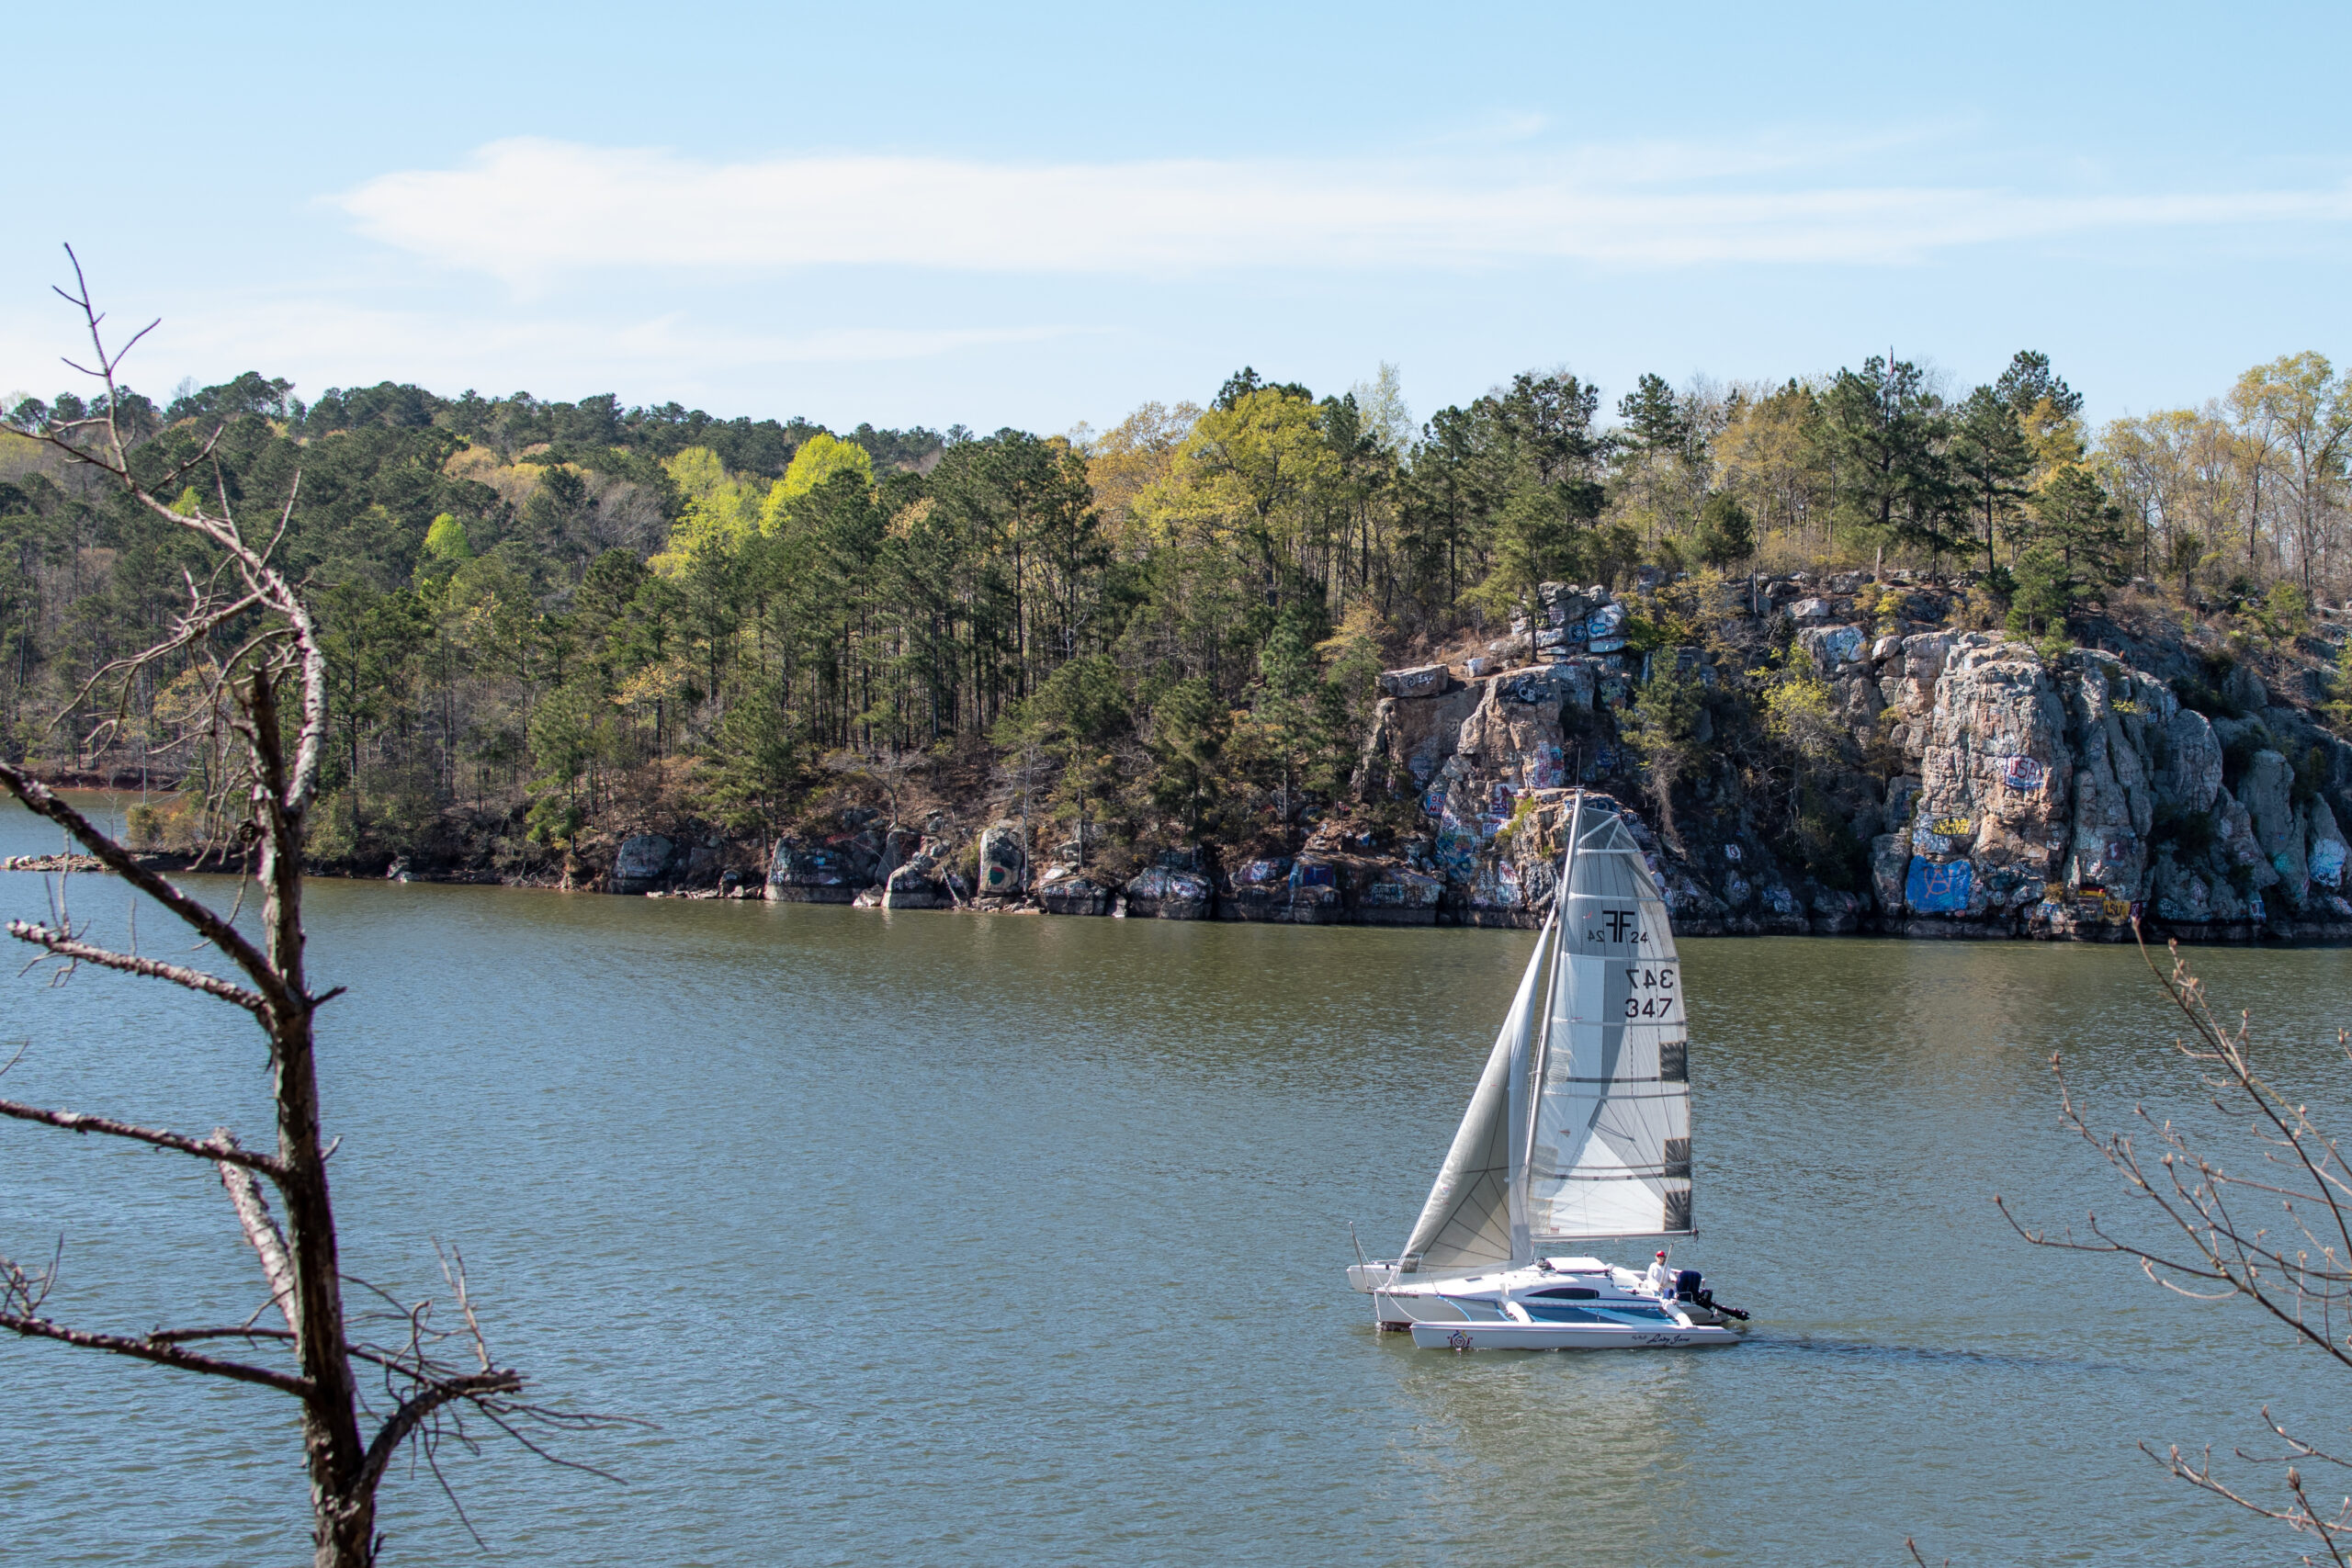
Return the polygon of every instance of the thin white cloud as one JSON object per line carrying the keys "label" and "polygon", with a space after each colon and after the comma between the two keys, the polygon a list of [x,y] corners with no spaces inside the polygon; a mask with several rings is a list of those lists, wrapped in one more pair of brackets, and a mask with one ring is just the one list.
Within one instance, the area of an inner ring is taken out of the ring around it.
{"label": "thin white cloud", "polygon": [[269,302],[208,310],[178,321],[179,349],[201,355],[227,349],[265,356],[290,355],[361,363],[414,359],[466,363],[576,348],[594,339],[612,363],[662,365],[685,360],[723,367],[910,360],[978,347],[1036,342],[1069,334],[1072,329],[1059,326],[994,328],[831,327],[796,334],[711,329],[678,313],[631,321],[537,316],[492,319],[366,307],[324,299]]}
{"label": "thin white cloud", "polygon": [[[1899,264],[1956,247],[2109,231],[2344,221],[2352,218],[2352,191],[2341,186],[2297,190],[2054,196],[1959,186],[1806,184],[1802,153],[1767,141],[1713,155],[1686,148],[1584,150],[1550,161],[1281,162],[1194,160],[1034,165],[896,156],[831,155],[716,164],[665,152],[525,139],[491,143],[461,168],[390,173],[336,198],[366,234],[430,261],[526,285],[594,268],[758,272],[827,265],[885,265],[1006,273],[1187,273],[1251,266],[1475,267],[1549,259],[1645,266],[1728,262]],[[1766,172],[1779,189],[1754,188]]]}
{"label": "thin white cloud", "polygon": [[[292,378],[306,396],[356,378],[414,380],[435,388],[642,384],[670,394],[687,366],[697,384],[797,368],[910,362],[1086,335],[1083,329],[1061,325],[962,328],[834,326],[797,333],[747,331],[733,323],[716,327],[682,313],[650,319],[417,311],[314,298],[222,304],[207,301],[163,310],[169,330],[141,346],[125,370],[130,384],[153,391],[186,373],[210,382],[252,367]],[[42,322],[0,322],[0,385],[81,389],[82,378],[56,362],[62,333],[41,333]]]}

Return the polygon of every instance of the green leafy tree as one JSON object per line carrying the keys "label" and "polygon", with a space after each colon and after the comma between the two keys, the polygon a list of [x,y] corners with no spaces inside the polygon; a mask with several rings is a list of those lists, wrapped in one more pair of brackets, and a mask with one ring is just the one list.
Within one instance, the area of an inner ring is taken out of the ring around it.
{"label": "green leafy tree", "polygon": [[2055,473],[2032,500],[2032,538],[2054,549],[2071,581],[2086,587],[2110,585],[2123,579],[2122,564],[2128,539],[2123,514],[2096,474],[2085,466],[2071,466]]}
{"label": "green leafy tree", "polygon": [[1571,511],[1572,498],[1557,486],[1544,484],[1531,477],[1512,487],[1497,517],[1493,534],[1493,570],[1473,593],[1476,599],[1498,616],[1531,606],[1537,585],[1544,581],[1583,581],[1591,558],[1589,521]]}
{"label": "green leafy tree", "polygon": [[1624,423],[1624,438],[1645,452],[1681,456],[1695,434],[1692,420],[1668,382],[1653,372],[1641,375],[1634,389],[1621,399],[1617,413]]}
{"label": "green leafy tree", "polygon": [[2194,600],[2194,573],[2214,558],[2208,553],[2206,540],[2196,533],[2185,531],[2174,532],[2167,544],[2165,563],[2168,570],[2178,574],[2181,585],[2181,595],[2184,604]]}
{"label": "green leafy tree", "polygon": [[533,713],[527,730],[531,759],[540,776],[532,781],[534,795],[526,815],[527,834],[535,841],[560,848],[565,854],[565,881],[570,882],[578,841],[594,805],[596,769],[609,752],[607,705],[594,690],[575,682],[550,694]]}
{"label": "green leafy tree", "polygon": [[1763,692],[1764,727],[1769,736],[1781,746],[1790,769],[1791,785],[1789,814],[1796,818],[1801,792],[1807,779],[1837,764],[1847,739],[1837,716],[1829,686],[1812,672],[1802,653],[1770,676]]}
{"label": "green leafy tree", "polygon": [[338,732],[345,783],[352,792],[355,838],[364,833],[367,775],[364,766],[367,740],[383,726],[410,715],[420,657],[433,637],[434,625],[424,603],[410,590],[378,592],[364,582],[350,582],[330,591],[321,607],[321,641],[328,658],[334,701],[331,710]]}
{"label": "green leafy tree", "polygon": [[2045,405],[2059,420],[2073,420],[2080,414],[2083,398],[2052,372],[2051,357],[2040,351],[2023,350],[2017,353],[1993,386],[1992,391],[2022,419]]}
{"label": "green leafy tree", "polygon": [[2006,520],[2014,515],[2026,492],[2022,482],[2031,471],[2034,459],[2014,404],[1994,388],[1981,386],[1973,390],[1955,412],[1951,450],[1955,476],[1966,491],[1969,508],[1982,525],[1987,571],[1996,568],[1996,539]]}
{"label": "green leafy tree", "polygon": [[2324,709],[2330,726],[2339,737],[2352,739],[2352,638],[2338,646],[2330,675],[2328,702]]}
{"label": "green leafy tree", "polygon": [[424,540],[424,550],[426,555],[453,568],[473,558],[474,555],[465,524],[451,513],[444,513],[436,516],[427,530]]}
{"label": "green leafy tree", "polygon": [[1076,814],[1082,858],[1091,808],[1112,791],[1115,769],[1107,746],[1129,721],[1128,699],[1114,660],[1098,653],[1074,660],[1057,668],[1033,696],[1019,705],[1000,731],[1000,742],[1012,749],[1033,744],[1043,748],[1061,764],[1057,790]]}
{"label": "green leafy tree", "polygon": [[796,504],[844,474],[854,476],[860,484],[870,488],[875,480],[872,457],[863,446],[836,439],[828,433],[818,432],[797,449],[786,472],[769,490],[761,506],[759,526],[772,536],[786,527]]}
{"label": "green leafy tree", "polygon": [[1297,803],[1297,787],[1320,750],[1328,709],[1324,704],[1320,665],[1316,651],[1318,628],[1306,610],[1295,606],[1279,619],[1260,654],[1261,690],[1255,710],[1256,726],[1278,768],[1278,818],[1285,829],[1292,823]]}
{"label": "green leafy tree", "polygon": [[1151,800],[1159,809],[1182,815],[1188,838],[1198,839],[1204,813],[1214,806],[1218,793],[1219,769],[1231,721],[1230,710],[1205,680],[1194,677],[1175,683],[1152,705],[1149,747],[1157,767],[1150,786]]}
{"label": "green leafy tree", "polygon": [[2038,539],[2020,552],[2012,574],[2013,586],[2007,620],[2010,629],[2017,634],[2038,637],[2064,623],[2073,611],[2079,584],[2055,545]]}
{"label": "green leafy tree", "polygon": [[781,682],[770,679],[738,694],[719,724],[712,747],[695,764],[704,796],[713,816],[730,831],[757,835],[763,844],[771,841],[786,818],[806,774],[803,749],[792,725]]}
{"label": "green leafy tree", "polygon": [[1697,676],[1672,669],[1671,661],[1639,684],[1623,734],[1626,743],[1642,762],[1646,786],[1657,811],[1660,831],[1679,852],[1682,846],[1674,812],[1673,790],[1701,759],[1705,738],[1703,688]]}
{"label": "green leafy tree", "polygon": [[1924,546],[1933,557],[1952,546],[1947,528],[1954,498],[1942,447],[1950,422],[1917,366],[1872,355],[1859,372],[1841,368],[1823,400],[1823,435],[1837,468],[1841,522],[1882,552],[1890,546]]}

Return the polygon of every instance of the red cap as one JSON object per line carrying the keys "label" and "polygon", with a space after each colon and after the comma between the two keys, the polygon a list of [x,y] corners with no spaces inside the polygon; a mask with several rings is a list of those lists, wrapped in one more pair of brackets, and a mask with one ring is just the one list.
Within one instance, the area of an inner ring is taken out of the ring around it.
{"label": "red cap", "polygon": [[1661,1258],[1665,1258],[1668,1255],[1664,1249],[1660,1249],[1655,1256]]}

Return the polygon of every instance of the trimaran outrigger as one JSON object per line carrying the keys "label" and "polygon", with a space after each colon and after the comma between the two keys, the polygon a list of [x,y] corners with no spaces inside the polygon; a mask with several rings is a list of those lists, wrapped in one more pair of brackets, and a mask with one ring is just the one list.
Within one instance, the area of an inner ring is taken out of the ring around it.
{"label": "trimaran outrigger", "polygon": [[1697,1271],[1656,1266],[1642,1275],[1572,1250],[1602,1239],[1693,1235],[1687,1030],[1679,967],[1665,904],[1638,845],[1614,804],[1577,793],[1557,897],[1436,1181],[1399,1258],[1351,1266],[1350,1283],[1372,1296],[1381,1327],[1410,1331],[1420,1348],[1534,1349],[1706,1346],[1736,1342],[1745,1314],[1715,1303]]}

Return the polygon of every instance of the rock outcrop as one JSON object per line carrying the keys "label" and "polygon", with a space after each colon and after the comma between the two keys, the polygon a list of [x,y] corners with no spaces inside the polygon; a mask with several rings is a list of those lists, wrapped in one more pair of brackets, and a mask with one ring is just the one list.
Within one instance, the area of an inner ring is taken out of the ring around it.
{"label": "rock outcrop", "polygon": [[1165,867],[1149,868],[1127,883],[1125,891],[1127,914],[1131,917],[1172,919],[1203,919],[1212,916],[1216,889],[1207,877],[1196,872]]}
{"label": "rock outcrop", "polygon": [[623,894],[639,894],[660,888],[670,873],[673,852],[673,842],[665,836],[644,834],[625,839],[617,850],[611,876],[613,891]]}
{"label": "rock outcrop", "polygon": [[[1832,715],[1863,753],[1891,758],[1893,776],[1849,773],[1834,782],[1852,848],[1850,868],[1787,863],[1785,842],[1768,842],[1737,814],[1677,821],[1666,840],[1645,843],[1679,927],[1693,933],[1844,932],[2120,939],[2136,912],[2194,940],[2245,940],[2257,933],[2352,939],[2343,813],[2352,809],[2352,750],[2297,708],[2278,706],[2246,668],[2231,671],[2215,699],[2245,716],[2212,717],[2182,703],[2176,669],[2139,668],[2120,654],[2081,649],[2054,659],[2003,635],[1932,625],[1871,633],[1862,578],[1753,584],[1745,607],[1759,626],[1781,615],[1790,654],[1825,684]],[[1546,818],[1570,785],[1619,787],[1637,777],[1619,730],[1633,689],[1665,660],[1713,684],[1713,656],[1695,649],[1626,649],[1623,612],[1606,592],[1546,586],[1544,620],[1513,626],[1541,662],[1438,682],[1425,669],[1387,682],[1354,781],[1362,796],[1413,799],[1428,836],[1399,846],[1394,863],[1440,886],[1430,918],[1464,924],[1534,925],[1551,897]],[[1295,919],[1262,862],[1227,891],[1240,919]],[[1379,919],[1384,901],[1345,890],[1338,919]],[[1930,615],[1950,591],[1911,590]]]}
{"label": "rock outcrop", "polygon": [[1060,863],[1048,868],[1041,877],[1035,893],[1040,908],[1046,914],[1070,916],[1105,916],[1111,912],[1115,889],[1074,863]]}
{"label": "rock outcrop", "polygon": [[981,896],[998,897],[1016,897],[1026,888],[1025,855],[1022,843],[1020,824],[1002,820],[983,830],[978,844],[978,890]]}
{"label": "rock outcrop", "polygon": [[881,907],[892,909],[930,909],[944,907],[951,901],[941,881],[935,874],[929,855],[919,854],[892,871],[884,886]]}
{"label": "rock outcrop", "polygon": [[788,836],[777,841],[767,880],[767,896],[771,900],[848,905],[861,891],[874,886],[883,846],[869,833],[844,833],[820,840]]}
{"label": "rock outcrop", "polygon": [[[2291,715],[2263,721],[2215,720],[2182,705],[2169,683],[2110,654],[2081,649],[2050,662],[2028,647],[1984,633],[1951,638],[1922,731],[1920,793],[1910,822],[1873,841],[1872,885],[1889,927],[1916,934],[2121,935],[2136,914],[2201,940],[2223,936],[2227,925],[2294,927],[2346,919],[2310,874],[2313,857],[2335,863],[2340,836],[2324,794],[2346,781],[2352,750]],[[2274,725],[2297,736],[2308,777],[2269,745]],[[1893,874],[1900,838],[1910,851],[1899,896]]]}

